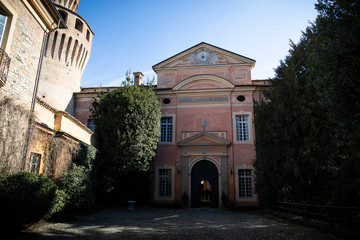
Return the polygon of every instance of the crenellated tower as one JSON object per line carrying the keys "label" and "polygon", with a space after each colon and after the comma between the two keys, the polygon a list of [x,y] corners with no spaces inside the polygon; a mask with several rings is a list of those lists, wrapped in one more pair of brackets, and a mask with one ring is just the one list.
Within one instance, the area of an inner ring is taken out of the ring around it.
{"label": "crenellated tower", "polygon": [[74,107],[73,92],[80,92],[80,86],[82,74],[89,59],[91,50],[92,40],[94,34],[87,22],[81,16],[76,13],[81,0],[52,0],[67,25],[67,29],[57,29],[49,34],[46,50],[43,62],[43,67],[37,96],[58,110],[66,111],[74,116]]}

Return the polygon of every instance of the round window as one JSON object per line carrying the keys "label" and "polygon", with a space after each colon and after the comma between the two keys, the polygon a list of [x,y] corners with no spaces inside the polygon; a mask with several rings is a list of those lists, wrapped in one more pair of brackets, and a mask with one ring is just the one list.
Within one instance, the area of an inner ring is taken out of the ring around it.
{"label": "round window", "polygon": [[241,102],[245,101],[245,96],[241,95],[240,94],[237,98],[237,100]]}
{"label": "round window", "polygon": [[170,103],[170,99],[169,98],[165,98],[164,100],[163,98],[163,103],[165,104],[169,104]]}

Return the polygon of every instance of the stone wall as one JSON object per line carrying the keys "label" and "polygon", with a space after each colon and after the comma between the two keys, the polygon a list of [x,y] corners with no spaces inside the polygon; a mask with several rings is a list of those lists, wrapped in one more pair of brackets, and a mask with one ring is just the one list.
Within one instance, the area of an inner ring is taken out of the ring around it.
{"label": "stone wall", "polygon": [[[67,112],[74,116],[74,105],[73,92],[79,92],[82,74],[90,57],[92,41],[94,34],[85,20],[77,14],[59,5],[56,5],[57,9],[63,17],[67,25],[68,29],[57,29],[50,33],[47,44],[43,67],[41,75],[39,86],[38,96],[55,108],[59,110]],[[58,4],[59,0],[54,2]],[[60,3],[65,4],[61,0]]]}
{"label": "stone wall", "polygon": [[22,105],[26,109],[30,109],[31,103],[39,60],[44,33],[44,31],[34,17],[29,11],[22,1],[2,0],[2,4],[7,5],[12,7],[12,11],[16,11],[15,13],[11,13],[17,15],[14,25],[15,27],[11,41],[7,43],[9,51],[7,53],[11,59],[10,67],[6,84],[0,89],[0,98],[9,97],[14,98],[18,104]]}
{"label": "stone wall", "polygon": [[30,112],[17,104],[15,104],[13,100],[9,98],[0,99],[0,173],[13,173],[18,171],[23,170],[25,158],[24,159],[27,140],[26,142],[28,132]]}

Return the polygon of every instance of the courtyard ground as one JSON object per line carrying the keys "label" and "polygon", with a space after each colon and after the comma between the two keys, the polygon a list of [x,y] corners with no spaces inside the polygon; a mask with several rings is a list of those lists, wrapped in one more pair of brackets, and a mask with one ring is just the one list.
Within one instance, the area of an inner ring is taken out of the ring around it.
{"label": "courtyard ground", "polygon": [[319,230],[294,224],[273,216],[267,214],[261,211],[229,211],[224,209],[204,208],[174,209],[135,207],[135,211],[128,211],[127,208],[109,208],[91,215],[77,216],[75,220],[68,222],[43,224],[29,231],[24,232],[16,239],[78,239],[182,239],[215,239],[219,240],[224,239],[320,239],[327,240],[338,239],[333,236]]}

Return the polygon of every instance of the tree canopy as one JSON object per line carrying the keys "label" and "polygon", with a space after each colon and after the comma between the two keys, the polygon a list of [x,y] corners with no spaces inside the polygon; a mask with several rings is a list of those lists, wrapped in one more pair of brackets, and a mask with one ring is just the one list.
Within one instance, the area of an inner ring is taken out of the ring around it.
{"label": "tree canopy", "polygon": [[124,85],[113,91],[99,94],[98,98],[93,105],[92,116],[95,120],[98,138],[102,155],[101,161],[99,164],[99,173],[102,177],[103,184],[106,188],[110,189],[119,184],[118,181],[120,175],[132,172],[147,171],[155,154],[160,133],[160,105],[154,91],[151,86],[134,86],[128,74],[127,79]]}
{"label": "tree canopy", "polygon": [[320,204],[331,204],[360,206],[360,141],[360,103],[359,99],[360,89],[359,79],[360,63],[360,5],[358,1],[350,0],[319,0],[315,6],[319,13],[317,19],[304,31],[298,44],[291,42],[290,54],[282,61],[275,71],[277,75],[271,81],[272,85],[269,90],[264,93],[266,100],[255,103],[255,118],[257,159],[255,163],[257,174],[257,189],[262,202],[280,201],[287,200]]}

